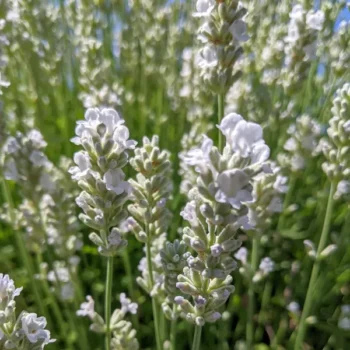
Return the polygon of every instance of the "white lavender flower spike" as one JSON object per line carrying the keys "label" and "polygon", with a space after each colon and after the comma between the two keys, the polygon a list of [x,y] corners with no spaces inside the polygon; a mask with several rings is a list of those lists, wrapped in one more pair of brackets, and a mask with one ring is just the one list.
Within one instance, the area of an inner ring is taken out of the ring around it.
{"label": "white lavender flower spike", "polygon": [[293,92],[299,86],[299,82],[304,79],[310,67],[310,62],[316,59],[316,53],[318,42],[318,33],[322,30],[325,19],[325,15],[322,10],[315,11],[306,9],[300,4],[295,4],[290,14],[290,20],[288,28],[288,34],[285,38],[285,45],[284,50],[286,58],[285,59],[285,65],[282,71],[282,83],[287,93]]}
{"label": "white lavender flower spike", "polygon": [[287,178],[281,175],[280,174],[280,167],[272,166],[272,173],[262,173],[256,176],[254,179],[252,195],[252,200],[246,202],[248,209],[248,221],[251,227],[260,234],[266,229],[268,228],[271,223],[271,219],[275,213],[279,213],[282,212],[282,196],[287,190]]}
{"label": "white lavender flower spike", "polygon": [[327,131],[329,140],[322,143],[322,150],[327,161],[322,164],[323,171],[325,172],[329,179],[335,181],[337,188],[335,195],[337,199],[349,193],[349,186],[346,185],[350,178],[350,161],[348,156],[348,152],[350,145],[350,130],[349,126],[350,104],[350,84],[346,83],[337,91],[337,95],[333,101],[333,107],[331,111],[333,116],[329,123],[330,125]]}
{"label": "white lavender flower spike", "polygon": [[74,154],[74,160],[77,166],[71,167],[69,171],[74,179],[83,190],[77,199],[77,203],[85,213],[80,215],[81,220],[87,225],[100,231],[101,237],[94,233],[89,236],[98,247],[100,254],[107,256],[114,255],[120,249],[124,247],[127,243],[121,236],[117,228],[110,229],[126,218],[126,213],[123,209],[123,204],[126,200],[130,192],[130,187],[127,181],[124,181],[125,175],[122,169],[128,162],[128,151],[135,148],[136,142],[129,139],[129,132],[123,120],[114,109],[88,109],[85,114],[85,120],[77,122],[76,135],[71,141],[85,149]]}
{"label": "white lavender flower spike", "polygon": [[302,115],[297,118],[295,124],[290,125],[288,129],[288,134],[291,136],[287,140],[284,146],[286,153],[278,155],[278,161],[283,168],[287,168],[295,172],[302,171],[306,166],[306,160],[310,157],[317,156],[317,150],[321,133],[321,128],[318,122],[314,120],[308,115]]}
{"label": "white lavender flower spike", "polygon": [[[138,173],[135,180],[129,180],[132,187],[132,198],[134,203],[129,205],[128,209],[133,218],[133,224],[130,225],[131,232],[134,233],[138,240],[147,244],[151,244],[152,255],[152,259],[156,259],[165,241],[165,232],[167,231],[171,218],[171,214],[169,210],[166,206],[166,202],[171,194],[173,187],[170,176],[172,171],[169,159],[169,152],[159,150],[159,140],[157,136],[153,136],[151,140],[145,137],[143,140],[143,146],[135,150],[135,157],[131,159],[130,163]],[[139,283],[145,288],[148,293],[155,293],[154,286],[150,285],[149,273],[144,271],[143,274],[149,278],[138,278]],[[161,268],[160,260],[156,265]]]}
{"label": "white lavender flower spike", "polygon": [[200,17],[203,21],[199,29],[198,39],[204,44],[200,52],[200,59],[197,65],[203,70],[201,74],[205,83],[213,93],[226,93],[234,81],[238,79],[241,74],[239,70],[234,67],[242,52],[240,43],[248,40],[246,25],[243,19],[246,11],[240,2],[234,0],[223,3],[212,1],[198,0],[196,6],[197,11],[193,16]]}

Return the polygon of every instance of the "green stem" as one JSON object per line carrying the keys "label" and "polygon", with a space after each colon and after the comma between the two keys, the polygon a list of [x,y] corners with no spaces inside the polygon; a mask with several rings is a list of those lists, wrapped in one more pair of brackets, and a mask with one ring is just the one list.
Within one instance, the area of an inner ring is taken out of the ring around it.
{"label": "green stem", "polygon": [[176,305],[174,302],[173,307],[173,313],[174,317],[172,321],[171,322],[170,334],[171,350],[176,350],[176,342],[177,320],[175,316],[176,312]]}
{"label": "green stem", "polygon": [[[37,283],[34,277],[34,266],[31,257],[28,252],[25,246],[21,232],[14,226],[14,233],[19,252],[20,255],[28,272],[31,288],[33,292],[35,301],[41,315],[49,316],[47,310],[42,301],[42,298],[37,287]],[[9,214],[12,226],[16,224],[16,217],[15,213],[11,194],[6,183],[5,179],[2,179],[2,183],[6,199],[8,206]]]}
{"label": "green stem", "polygon": [[320,240],[317,251],[316,261],[315,261],[313,266],[303,309],[300,321],[297,332],[296,340],[294,345],[294,349],[297,350],[301,349],[302,344],[305,337],[306,331],[306,320],[310,313],[312,305],[312,300],[316,281],[319,274],[321,261],[320,262],[319,256],[325,247],[328,239],[331,221],[334,202],[334,195],[336,187],[336,183],[332,181],[329,193],[327,208]]}
{"label": "green stem", "polygon": [[199,350],[200,348],[201,338],[202,326],[200,326],[196,325],[195,328],[194,337],[193,339],[192,350]]}
{"label": "green stem", "polygon": [[80,279],[76,278],[76,275],[72,269],[71,265],[68,265],[68,269],[70,278],[75,288],[75,293],[76,291],[79,300],[82,301],[85,299]]}
{"label": "green stem", "polygon": [[134,299],[135,299],[133,284],[133,277],[132,272],[129,255],[126,249],[124,249],[121,254],[122,256],[124,266],[127,276],[127,282],[128,292],[131,298]]}
{"label": "green stem", "polygon": [[279,327],[275,335],[271,344],[271,348],[272,350],[276,350],[279,348],[278,345],[282,339],[284,339],[286,332],[288,328],[288,319],[286,318],[284,318],[280,321],[279,326]]}
{"label": "green stem", "polygon": [[257,341],[261,340],[263,336],[264,326],[265,314],[267,311],[267,307],[269,303],[271,296],[272,289],[272,285],[271,281],[267,281],[264,288],[263,297],[262,295],[261,309],[259,313],[258,320],[259,326],[255,334]]}
{"label": "green stem", "polygon": [[[162,349],[159,328],[159,319],[158,306],[155,298],[153,296],[152,299],[152,307],[154,322],[155,335],[156,339],[157,350],[161,350]],[[147,266],[148,264],[149,280],[151,289],[153,289],[154,283],[153,275],[153,271],[151,255],[151,245],[149,241],[146,244]]]}
{"label": "green stem", "polygon": [[[224,116],[224,94],[218,94],[218,124],[220,124]],[[223,135],[221,131],[219,129],[218,147],[220,152],[221,151],[223,150]]]}
{"label": "green stem", "polygon": [[254,336],[254,332],[253,319],[255,306],[254,299],[254,288],[253,277],[257,269],[258,262],[259,250],[260,238],[255,235],[253,239],[252,251],[251,256],[251,277],[249,282],[248,299],[248,312],[247,319],[246,342],[247,350],[251,350],[253,348]]}
{"label": "green stem", "polygon": [[165,336],[166,338],[167,328],[166,330],[167,323],[165,319],[164,313],[162,311],[160,306],[158,304],[159,316],[159,328],[161,344],[164,344]]}
{"label": "green stem", "polygon": [[[83,333],[81,333],[83,327],[84,328],[80,322],[79,323],[78,328],[77,326],[71,312],[72,311],[67,304],[64,311],[66,319],[68,320],[69,328],[71,330],[77,329],[78,334],[79,333],[78,337],[80,338],[76,339],[75,337],[75,341],[77,342],[80,349],[83,350],[87,349],[88,347],[86,335],[86,333],[84,338]],[[70,346],[72,345],[70,344],[69,344]]]}
{"label": "green stem", "polygon": [[[80,279],[77,279],[75,274],[74,274],[72,270],[71,265],[67,265],[70,267],[68,267],[70,279],[72,281],[78,296],[79,301],[80,300],[84,300],[84,293],[83,293]],[[80,321],[79,324],[79,328],[78,326],[79,336],[79,346],[81,343],[81,345],[83,349],[87,349],[88,347],[86,330],[84,326]],[[80,306],[79,302],[76,297],[73,302],[75,310],[78,310]],[[70,312],[72,310],[69,310],[69,317],[73,319],[73,325],[74,323],[74,319],[75,313],[73,313],[73,317]]]}
{"label": "green stem", "polygon": [[111,331],[110,327],[111,309],[112,290],[113,272],[113,257],[111,256],[107,258],[107,267],[106,280],[105,301],[105,320],[106,324],[105,343],[105,348],[106,350],[110,350],[111,342]]}
{"label": "green stem", "polygon": [[[124,266],[127,276],[127,280],[128,292],[132,300],[136,300],[135,292],[135,289],[133,285],[133,276],[128,252],[125,248],[122,252],[122,257]],[[138,329],[139,325],[139,323],[137,315],[132,315],[132,320],[135,328]]]}
{"label": "green stem", "polygon": [[297,181],[297,175],[292,173],[290,177],[287,194],[283,203],[283,210],[279,218],[277,226],[277,230],[278,232],[283,228],[285,221],[286,218],[284,214],[283,214],[290,204],[291,201],[293,197],[293,195],[295,195],[294,189]]}

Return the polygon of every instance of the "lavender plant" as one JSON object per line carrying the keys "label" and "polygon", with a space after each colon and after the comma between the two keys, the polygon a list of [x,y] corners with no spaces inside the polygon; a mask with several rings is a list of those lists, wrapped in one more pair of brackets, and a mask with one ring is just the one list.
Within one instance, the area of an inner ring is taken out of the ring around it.
{"label": "lavender plant", "polygon": [[134,204],[129,204],[128,209],[134,220],[131,224],[133,232],[138,240],[146,244],[146,255],[147,267],[142,272],[142,276],[137,279],[138,282],[152,298],[152,306],[157,344],[157,349],[161,349],[161,343],[159,309],[156,298],[159,298],[159,290],[163,282],[160,274],[157,275],[157,271],[153,271],[156,266],[154,261],[159,254],[165,239],[160,238],[166,234],[171,218],[170,212],[166,206],[166,202],[172,191],[172,183],[170,178],[171,170],[171,164],[169,160],[169,153],[165,151],[160,151],[158,144],[159,140],[156,135],[150,141],[146,136],[143,140],[143,147],[135,149],[135,156],[129,161],[134,169],[138,172],[136,180],[130,180],[130,183],[133,188],[132,192]]}
{"label": "lavender plant", "polygon": [[197,256],[191,256],[188,260],[188,266],[178,278],[177,287],[185,294],[192,296],[193,300],[193,305],[181,295],[174,300],[181,306],[187,320],[196,324],[196,329],[193,348],[197,349],[200,345],[201,330],[206,322],[214,322],[221,318],[220,307],[226,302],[233,291],[231,272],[235,269],[236,263],[233,258],[233,252],[240,247],[241,242],[235,238],[236,233],[241,227],[248,229],[256,225],[253,205],[248,215],[249,202],[257,202],[253,198],[252,192],[255,179],[258,175],[270,171],[270,167],[266,161],[269,155],[269,149],[262,138],[262,129],[258,124],[246,122],[239,114],[228,114],[218,127],[227,140],[222,155],[209,138],[205,136],[201,148],[190,150],[185,158],[188,164],[194,166],[199,174],[195,186],[190,192],[191,201],[187,203],[181,215],[189,222],[190,227],[183,230],[183,241],[196,252]]}
{"label": "lavender plant", "polygon": [[113,258],[119,250],[126,246],[127,242],[122,236],[116,225],[126,218],[127,214],[122,207],[130,192],[129,182],[124,181],[125,175],[122,169],[128,162],[128,150],[135,147],[135,141],[129,139],[129,129],[124,125],[124,121],[114,109],[88,109],[85,114],[85,119],[76,125],[76,136],[72,140],[75,144],[83,146],[84,150],[75,153],[74,158],[75,166],[69,170],[73,178],[83,190],[76,200],[79,207],[85,212],[78,217],[87,225],[100,233],[92,232],[89,236],[90,240],[98,247],[99,254],[107,258],[105,309],[104,329],[105,333],[105,349],[111,349],[112,320],[111,315],[111,301],[113,270]]}

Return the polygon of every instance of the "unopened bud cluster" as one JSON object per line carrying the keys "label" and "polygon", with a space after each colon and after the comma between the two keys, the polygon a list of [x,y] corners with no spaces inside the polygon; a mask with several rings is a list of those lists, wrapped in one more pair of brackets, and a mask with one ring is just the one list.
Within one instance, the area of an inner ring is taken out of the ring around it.
{"label": "unopened bud cluster", "polygon": [[161,261],[164,272],[164,288],[167,295],[166,301],[162,305],[163,311],[166,316],[171,320],[176,319],[177,315],[172,312],[174,311],[170,308],[169,304],[173,303],[176,296],[179,296],[179,291],[177,287],[176,287],[178,275],[182,273],[184,268],[187,264],[187,260],[190,254],[187,250],[187,245],[182,241],[176,240],[172,243],[170,242],[166,242],[165,246],[160,252]]}
{"label": "unopened bud cluster", "polygon": [[[128,206],[129,212],[136,221],[132,226],[131,230],[139,241],[144,242],[151,241],[156,237],[163,233],[167,230],[170,220],[171,214],[166,205],[173,188],[171,178],[172,168],[169,160],[170,154],[166,151],[160,151],[159,146],[159,140],[156,135],[150,140],[146,137],[143,138],[143,146],[135,149],[135,155],[130,161],[131,166],[137,171],[136,179],[131,179],[130,183],[132,187],[132,199],[134,203]],[[148,232],[145,232],[145,223],[148,228]]]}
{"label": "unopened bud cluster", "polygon": [[313,260],[323,260],[334,254],[337,251],[338,247],[336,244],[331,244],[327,246],[318,254],[314,243],[310,240],[304,240],[303,244],[304,242],[305,249],[309,257]]}
{"label": "unopened bud cluster", "polygon": [[200,51],[200,59],[199,63],[204,81],[214,93],[225,93],[233,83],[241,74],[240,70],[234,71],[234,65],[243,52],[241,42],[247,40],[246,25],[242,18],[246,14],[246,9],[242,7],[241,2],[236,0],[216,1],[213,0],[209,1],[198,0],[196,6],[197,11],[194,15],[203,18],[203,23],[199,29],[199,40],[205,45]]}
{"label": "unopened bud cluster", "polygon": [[254,229],[259,233],[263,233],[270,225],[273,214],[282,212],[282,194],[287,191],[287,178],[280,175],[280,169],[276,166],[271,173],[261,174],[256,177],[253,184],[252,201],[245,203],[249,209],[248,216],[249,222]]}
{"label": "unopened bud cluster", "polygon": [[288,130],[289,138],[284,145],[284,149],[287,153],[280,154],[278,157],[279,162],[283,168],[287,168],[295,172],[305,169],[307,160],[312,156],[314,156],[318,153],[315,152],[318,146],[319,140],[321,133],[321,127],[318,122],[314,120],[308,115],[302,115],[297,118],[295,123],[290,126]]}
{"label": "unopened bud cluster", "polygon": [[137,172],[136,179],[129,180],[132,187],[132,197],[133,203],[128,206],[129,213],[133,216],[129,220],[129,227],[131,231],[139,241],[150,245],[150,250],[153,272],[152,279],[149,273],[148,265],[144,257],[142,267],[142,277],[137,278],[138,283],[152,296],[159,297],[163,288],[163,284],[162,268],[159,254],[164,245],[166,238],[165,234],[169,226],[171,215],[170,211],[166,206],[167,201],[171,195],[173,188],[171,177],[172,170],[168,152],[159,148],[159,140],[158,136],[153,136],[151,140],[146,137],[143,138],[143,146],[135,149],[135,155],[129,162]]}
{"label": "unopened bud cluster", "polygon": [[85,212],[78,217],[88,226],[99,231],[100,235],[94,232],[88,237],[98,246],[99,253],[105,256],[114,256],[118,250],[124,247],[128,242],[122,238],[120,231],[115,227],[128,215],[122,207],[130,192],[130,186],[128,182],[124,181],[125,175],[122,169],[128,162],[128,150],[135,147],[135,141],[129,139],[129,129],[124,125],[124,121],[114,109],[88,109],[85,114],[85,120],[78,122],[76,128],[76,137],[72,138],[72,142],[83,147],[84,151],[76,152],[74,156],[75,167],[69,169],[72,177],[83,190],[76,199],[78,205]]}
{"label": "unopened bud cluster", "polygon": [[250,280],[254,283],[257,283],[263,280],[269,276],[275,269],[275,264],[272,259],[268,257],[264,257],[260,262],[259,267],[257,271],[253,271],[252,267],[248,261],[248,251],[245,247],[241,247],[234,256],[241,264],[241,268],[240,266],[239,271],[249,282]]}
{"label": "unopened bud cluster", "polygon": [[337,185],[335,196],[337,198],[350,193],[350,160],[349,156],[350,148],[350,84],[347,83],[337,91],[337,95],[333,101],[333,107],[331,111],[333,116],[329,123],[331,123],[327,131],[329,138],[330,139],[322,144],[323,148],[323,152],[327,161],[322,164],[323,171],[326,173],[330,180],[335,181]]}
{"label": "unopened bud cluster", "polygon": [[45,329],[47,323],[45,317],[39,317],[34,313],[29,313],[23,310],[17,318],[16,315],[16,303],[15,299],[21,292],[23,288],[15,288],[14,281],[7,275],[0,273],[0,349],[15,349],[36,350],[43,349],[48,344],[56,340],[50,338],[50,331]]}

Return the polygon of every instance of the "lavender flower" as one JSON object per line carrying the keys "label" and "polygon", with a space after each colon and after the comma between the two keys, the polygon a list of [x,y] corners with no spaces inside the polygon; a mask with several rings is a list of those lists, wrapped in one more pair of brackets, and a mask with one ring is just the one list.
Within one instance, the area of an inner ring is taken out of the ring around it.
{"label": "lavender flower", "polygon": [[132,314],[137,314],[138,304],[134,302],[131,302],[131,300],[127,298],[125,293],[121,293],[120,295],[121,311],[125,313],[129,312]]}
{"label": "lavender flower", "polygon": [[87,301],[82,303],[79,310],[76,311],[77,316],[88,316],[92,320],[95,314],[94,305],[94,301],[92,297],[88,295],[86,298]]}

